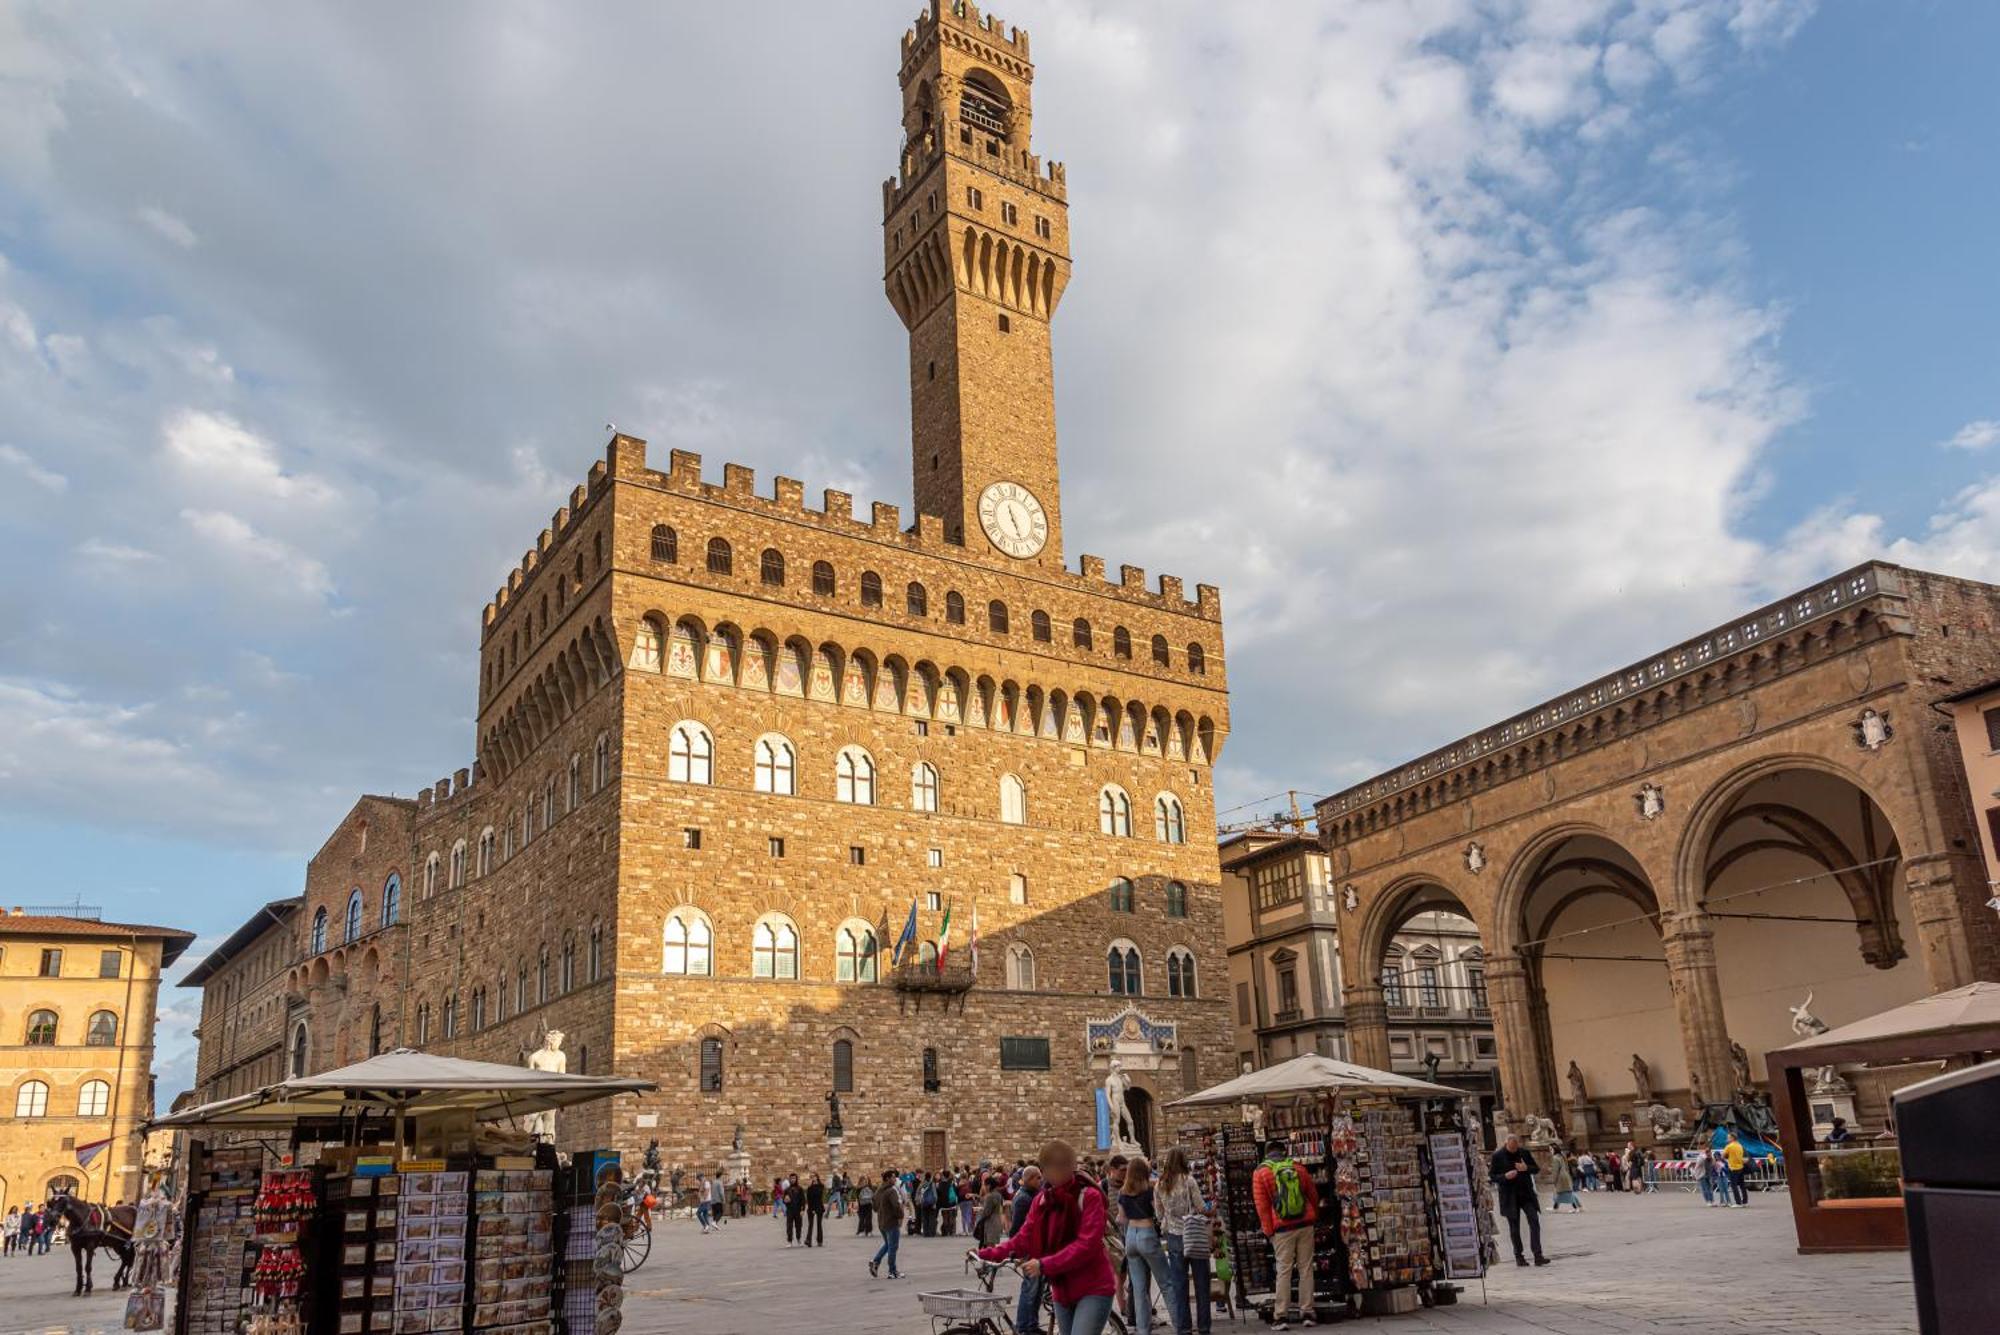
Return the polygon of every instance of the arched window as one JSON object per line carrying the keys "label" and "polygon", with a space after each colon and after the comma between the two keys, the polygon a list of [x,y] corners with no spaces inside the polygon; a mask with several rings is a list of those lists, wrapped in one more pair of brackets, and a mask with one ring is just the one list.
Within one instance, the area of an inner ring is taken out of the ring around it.
{"label": "arched window", "polygon": [[452,888],[460,887],[465,883],[467,871],[467,847],[465,839],[460,839],[455,842],[451,852],[451,859],[449,871],[449,883]]}
{"label": "arched window", "polygon": [[868,753],[858,746],[847,746],[838,753],[836,764],[836,797],[839,802],[861,805],[874,805],[875,765]]}
{"label": "arched window", "polygon": [[937,769],[927,762],[918,762],[913,768],[911,800],[912,809],[916,811],[934,813],[938,810],[939,790],[939,775]]}
{"label": "arched window", "polygon": [[1128,661],[1132,655],[1131,635],[1128,629],[1122,626],[1114,628],[1113,647],[1114,657]]}
{"label": "arched window", "polygon": [[989,630],[996,634],[1007,634],[1009,627],[1009,616],[1006,604],[1002,601],[997,599],[989,602],[988,610]]}
{"label": "arched window", "polygon": [[663,524],[654,526],[651,533],[651,556],[654,561],[666,563],[678,563],[678,541],[677,532],[671,527]]}
{"label": "arched window", "polygon": [[718,1037],[704,1037],[700,1042],[699,1070],[700,1088],[703,1093],[720,1093],[724,1087],[724,1042]]}
{"label": "arched window", "polygon": [[760,555],[760,582],[766,586],[781,587],[785,584],[785,564],[783,555],[776,548],[767,548]]}
{"label": "arched window", "polygon": [[116,1014],[108,1010],[100,1010],[91,1014],[87,1023],[85,1042],[87,1046],[110,1047],[117,1045],[119,1021]]}
{"label": "arched window", "polygon": [[604,930],[602,922],[594,920],[590,930],[588,949],[588,979],[592,982],[598,981],[603,975],[603,956]]}
{"label": "arched window", "polygon": [[290,1076],[294,1078],[304,1076],[308,1070],[309,1042],[307,1024],[302,1020],[294,1026],[289,1050]]}
{"label": "arched window", "polygon": [[516,976],[515,997],[515,1010],[518,1015],[529,1008],[529,970],[524,962],[519,968]]}
{"label": "arched window", "polygon": [[966,622],[965,604],[962,595],[955,591],[951,591],[946,594],[945,619],[949,624],[962,625]]}
{"label": "arched window", "polygon": [[728,541],[720,537],[714,537],[708,541],[706,553],[706,567],[708,572],[713,574],[728,575],[733,572],[733,553]]}
{"label": "arched window", "polygon": [[565,811],[573,811],[581,804],[583,793],[582,783],[581,756],[577,754],[571,754],[568,766],[568,780]]}
{"label": "arched window", "polygon": [[546,1003],[551,997],[551,961],[549,947],[545,943],[539,947],[537,961],[536,993],[537,1003]]}
{"label": "arched window", "polygon": [[920,583],[912,582],[906,588],[906,611],[909,616],[920,618],[928,616],[928,601],[925,586]]}
{"label": "arched window", "polygon": [[1169,952],[1167,959],[1169,996],[1191,999],[1197,997],[1196,984],[1195,961],[1191,952],[1182,947],[1174,947]]}
{"label": "arched window", "polygon": [[422,883],[423,896],[427,899],[434,894],[438,886],[438,878],[441,862],[440,855],[434,851],[427,856]]}
{"label": "arched window", "polygon": [[1047,643],[1052,642],[1052,629],[1051,620],[1047,612],[1039,609],[1031,613],[1031,629],[1032,637],[1036,642]]}
{"label": "arched window", "polygon": [[766,734],[755,743],[753,773],[755,790],[759,792],[794,796],[796,792],[796,753],[789,740],[778,734]]}
{"label": "arched window", "polygon": [[663,649],[665,633],[660,623],[651,617],[640,619],[636,633],[633,665],[636,670],[656,672],[662,671],[664,653]]}
{"label": "arched window", "polygon": [[926,940],[919,944],[917,958],[921,968],[935,972],[938,964],[938,956],[937,947],[934,941]]}
{"label": "arched window", "polygon": [[431,1022],[430,1017],[431,1013],[429,1003],[425,1001],[418,1004],[416,1008],[416,1041],[421,1045],[427,1043],[430,1038]]}
{"label": "arched window", "polygon": [[860,596],[863,607],[878,608],[883,605],[883,587],[880,575],[872,571],[865,571],[860,578]]}
{"label": "arched window", "polygon": [[327,933],[329,918],[326,908],[323,906],[317,909],[313,918],[310,936],[311,952],[315,954],[323,952],[327,946]]}
{"label": "arched window", "polygon": [[1166,887],[1166,913],[1169,918],[1185,918],[1187,914],[1187,889],[1183,883],[1176,881],[1169,881]]}
{"label": "arched window", "polygon": [[1000,780],[1000,818],[1004,824],[1024,824],[1026,820],[1026,805],[1027,797],[1025,783],[1014,773],[1005,773]]}
{"label": "arched window", "polygon": [[937,1093],[941,1088],[941,1079],[938,1052],[935,1047],[925,1047],[922,1052],[922,1081],[924,1093]]}
{"label": "arched window", "polygon": [[836,982],[876,982],[878,973],[878,944],[873,930],[865,922],[852,920],[842,925],[836,936]]}
{"label": "arched window", "polygon": [[1161,666],[1168,666],[1170,662],[1170,654],[1167,639],[1162,635],[1155,634],[1151,640],[1151,650],[1153,662]]}
{"label": "arched window", "polygon": [[1089,650],[1093,645],[1092,626],[1086,618],[1078,618],[1073,621],[1072,630],[1072,636],[1073,646],[1080,649]]}
{"label": "arched window", "polygon": [[20,1118],[38,1118],[46,1116],[49,1090],[48,1084],[38,1080],[31,1080],[24,1083],[18,1088],[15,1117]]}
{"label": "arched window", "polygon": [[400,877],[392,873],[385,882],[382,896],[381,925],[385,928],[396,924],[400,918]]}
{"label": "arched window", "polygon": [[471,995],[471,1028],[474,1033],[483,1030],[486,1024],[486,990],[483,985],[474,988]]}
{"label": "arched window", "polygon": [[836,583],[834,569],[829,562],[822,560],[814,563],[812,570],[812,590],[817,596],[833,596],[836,592]]}
{"label": "arched window", "polygon": [[95,1079],[86,1082],[79,1088],[77,1116],[91,1118],[105,1117],[109,1112],[111,1087],[107,1081]]}
{"label": "arched window", "polygon": [[1171,794],[1162,793],[1155,798],[1155,826],[1156,838],[1161,842],[1180,844],[1185,842],[1186,836],[1183,808],[1178,798]]}
{"label": "arched window", "polygon": [[593,775],[592,792],[601,791],[609,782],[611,775],[611,749],[608,734],[600,734],[595,741],[593,756]]}
{"label": "arched window", "polygon": [[344,926],[344,941],[351,942],[358,939],[362,933],[363,915],[363,899],[361,890],[357,887],[352,889],[348,900]]}
{"label": "arched window", "polygon": [[1008,947],[1005,964],[1005,985],[1008,990],[1027,991],[1035,990],[1036,984],[1035,960],[1032,950],[1024,944],[1014,943]]}
{"label": "arched window", "polygon": [[707,918],[694,909],[684,907],[675,910],[667,919],[664,937],[665,946],[663,972],[669,975],[706,977],[712,974],[712,930]]}
{"label": "arched window", "polygon": [[835,1093],[853,1092],[853,1045],[851,1039],[836,1039],[832,1046],[832,1086]]}
{"label": "arched window", "polygon": [[1188,671],[1195,675],[1205,675],[1205,653],[1200,643],[1190,643],[1186,649],[1186,663]]}
{"label": "arched window", "polygon": [[541,807],[539,813],[539,830],[546,833],[556,820],[556,784],[554,776],[545,779],[542,791]]}
{"label": "arched window", "polygon": [[566,932],[562,940],[560,958],[560,984],[562,993],[566,994],[574,989],[576,981],[576,944],[574,934]]}
{"label": "arched window", "polygon": [[707,785],[713,783],[713,737],[703,725],[689,720],[675,725],[670,734],[669,777],[670,781]]}
{"label": "arched window", "polygon": [[28,1046],[53,1046],[57,1042],[58,1018],[55,1012],[44,1008],[29,1013],[26,1028],[25,1041]]}
{"label": "arched window", "polygon": [[1128,913],[1135,912],[1136,898],[1134,885],[1128,878],[1114,878],[1109,887],[1109,907],[1113,912]]}
{"label": "arched window", "polygon": [[482,877],[490,874],[495,863],[496,837],[494,829],[489,826],[482,831],[478,839],[477,852],[477,874]]}
{"label": "arched window", "polygon": [[798,933],[791,921],[780,915],[768,915],[756,924],[753,941],[753,977],[769,979],[798,979]]}
{"label": "arched window", "polygon": [[369,1033],[369,1055],[373,1056],[381,1054],[381,1038],[382,1016],[380,1004],[372,1006]]}
{"label": "arched window", "polygon": [[441,1015],[442,1021],[442,1037],[447,1040],[456,1038],[458,1033],[459,1002],[455,993],[446,998],[443,1004]]}
{"label": "arched window", "polygon": [[1120,788],[1115,785],[1108,785],[1101,790],[1099,802],[1100,832],[1107,835],[1130,837],[1132,833],[1130,797]]}
{"label": "arched window", "polygon": [[1129,942],[1116,942],[1107,951],[1107,964],[1109,989],[1114,995],[1137,996],[1142,995],[1142,980],[1141,959],[1137,946]]}

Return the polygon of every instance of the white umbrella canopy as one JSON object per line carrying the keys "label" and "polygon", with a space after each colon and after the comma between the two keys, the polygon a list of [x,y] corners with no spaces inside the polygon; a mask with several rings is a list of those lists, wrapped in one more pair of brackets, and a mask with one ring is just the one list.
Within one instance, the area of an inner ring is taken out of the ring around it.
{"label": "white umbrella canopy", "polygon": [[556,1074],[494,1063],[463,1060],[398,1049],[337,1070],[286,1080],[254,1092],[205,1104],[150,1122],[149,1127],[216,1126],[246,1128],[285,1128],[301,1120],[337,1117],[370,1110],[414,1117],[469,1111],[477,1121],[497,1121],[614,1096],[657,1089],[655,1082],[623,1077]]}
{"label": "white umbrella canopy", "polygon": [[1466,1091],[1408,1076],[1308,1053],[1261,1070],[1254,1071],[1167,1104],[1171,1107],[1195,1107],[1233,1104],[1319,1093],[1339,1092],[1407,1097],[1465,1098]]}

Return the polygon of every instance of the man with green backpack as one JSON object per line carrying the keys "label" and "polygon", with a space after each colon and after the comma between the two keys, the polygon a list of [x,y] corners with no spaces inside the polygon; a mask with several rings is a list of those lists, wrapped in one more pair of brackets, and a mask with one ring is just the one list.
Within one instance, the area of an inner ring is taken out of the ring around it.
{"label": "man with green backpack", "polygon": [[[1272,1330],[1288,1329],[1287,1310],[1298,1311],[1301,1326],[1315,1325],[1313,1246],[1318,1204],[1317,1193],[1310,1169],[1291,1160],[1286,1142],[1276,1139],[1265,1144],[1263,1159],[1253,1176],[1253,1194],[1262,1230],[1269,1239],[1276,1259],[1276,1291],[1273,1302]],[[1297,1285],[1297,1307],[1292,1306],[1294,1275]]]}

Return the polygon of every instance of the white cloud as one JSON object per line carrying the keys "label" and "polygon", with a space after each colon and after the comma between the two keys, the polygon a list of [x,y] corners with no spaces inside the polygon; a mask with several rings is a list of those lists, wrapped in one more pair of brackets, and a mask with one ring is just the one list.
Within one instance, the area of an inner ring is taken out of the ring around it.
{"label": "white cloud", "polygon": [[1965,424],[1951,437],[1941,443],[1946,448],[1969,450],[1981,450],[2000,442],[2000,419],[1978,419]]}
{"label": "white cloud", "polygon": [[12,445],[0,445],[0,462],[34,485],[53,494],[61,494],[68,489],[69,481],[66,476],[44,467],[24,451]]}
{"label": "white cloud", "polygon": [[170,416],[161,427],[165,453],[178,467],[207,486],[221,487],[223,498],[238,490],[273,499],[316,505],[334,501],[338,493],[324,479],[308,474],[287,473],[282,469],[276,446],[226,414],[188,408]]}
{"label": "white cloud", "polygon": [[113,542],[94,537],[81,542],[76,549],[78,556],[88,563],[102,567],[128,568],[157,564],[161,558],[155,553],[135,546]]}
{"label": "white cloud", "polygon": [[178,216],[156,205],[146,205],[136,210],[138,219],[154,232],[183,249],[191,249],[198,244],[197,234],[187,222]]}
{"label": "white cloud", "polygon": [[2000,583],[2000,474],[1965,487],[1928,519],[1921,535],[1892,536],[1888,522],[1879,514],[1854,512],[1837,505],[1821,510],[1796,527],[1780,546],[1780,558],[1772,570],[1781,586],[1771,591],[1783,593],[1830,573],[1872,558],[1961,577]]}
{"label": "white cloud", "polygon": [[235,564],[229,569],[240,580],[255,582],[267,577],[275,579],[280,586],[323,600],[331,600],[335,591],[327,566],[286,543],[258,532],[240,517],[225,511],[181,509],[180,516],[190,529]]}

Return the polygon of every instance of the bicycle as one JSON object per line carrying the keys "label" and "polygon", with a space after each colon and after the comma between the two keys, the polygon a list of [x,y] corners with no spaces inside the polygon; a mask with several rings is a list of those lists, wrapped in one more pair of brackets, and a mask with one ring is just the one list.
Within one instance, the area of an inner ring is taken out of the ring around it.
{"label": "bicycle", "polygon": [[621,1273],[632,1274],[649,1258],[652,1240],[654,1207],[658,1204],[656,1176],[643,1170],[632,1182],[628,1183],[619,1200],[623,1240],[620,1256]]}
{"label": "bicycle", "polygon": [[[986,1262],[968,1251],[964,1268],[980,1286],[980,1290],[957,1289],[917,1294],[922,1310],[932,1318],[933,1335],[1017,1335],[1012,1314],[1017,1305],[1018,1297],[994,1292],[997,1275],[1004,1268],[1021,1275],[1019,1264],[1011,1260],[999,1263]],[[1052,1292],[1044,1282],[1040,1305],[1040,1327],[1047,1332],[1057,1331]],[[1128,1327],[1115,1308],[1109,1314],[1105,1328],[1107,1335],[1128,1335]]]}

